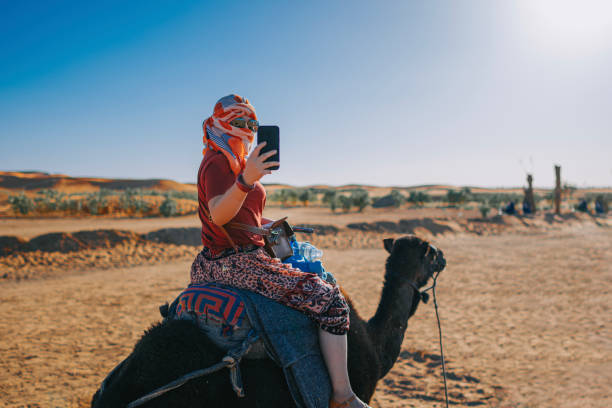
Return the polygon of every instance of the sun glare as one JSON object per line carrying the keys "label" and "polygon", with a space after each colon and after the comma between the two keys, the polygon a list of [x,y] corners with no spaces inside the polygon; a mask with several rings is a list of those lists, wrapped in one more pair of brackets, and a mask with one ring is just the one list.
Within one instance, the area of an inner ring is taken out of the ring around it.
{"label": "sun glare", "polygon": [[526,0],[518,2],[530,40],[547,49],[554,52],[576,53],[585,52],[598,52],[612,47],[612,1],[602,0]]}

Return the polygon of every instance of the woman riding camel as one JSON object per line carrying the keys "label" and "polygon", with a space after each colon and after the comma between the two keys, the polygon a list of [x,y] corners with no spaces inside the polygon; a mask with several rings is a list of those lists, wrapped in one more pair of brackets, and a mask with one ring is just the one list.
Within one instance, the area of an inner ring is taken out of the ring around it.
{"label": "woman riding camel", "polygon": [[271,173],[270,167],[278,166],[278,162],[264,162],[277,152],[260,153],[266,142],[260,144],[248,155],[258,128],[256,111],[246,98],[233,94],[222,98],[215,105],[213,114],[203,124],[204,156],[198,172],[199,217],[202,223],[202,240],[204,247],[194,261],[191,271],[191,284],[200,284],[214,282],[254,292],[304,313],[318,324],[320,347],[331,379],[333,394],[329,407],[369,407],[352,392],[347,370],[347,333],[349,329],[349,308],[337,285],[326,282],[316,274],[304,272],[269,256],[263,249],[264,238],[249,231],[220,227],[232,221],[260,227],[270,221],[261,217],[266,199],[265,190],[259,181],[263,176]]}

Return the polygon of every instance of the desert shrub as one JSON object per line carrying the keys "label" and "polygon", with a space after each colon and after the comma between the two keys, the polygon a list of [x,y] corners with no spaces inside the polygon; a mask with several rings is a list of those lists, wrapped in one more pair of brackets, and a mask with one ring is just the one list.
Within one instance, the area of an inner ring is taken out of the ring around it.
{"label": "desert shrub", "polygon": [[59,210],[63,201],[67,194],[56,190],[50,189],[40,190],[37,195],[41,196],[34,199],[36,210],[40,212],[55,211]]}
{"label": "desert shrub", "polygon": [[371,201],[369,195],[367,191],[362,189],[358,189],[360,190],[353,191],[350,197],[354,206],[357,207],[359,212],[363,212],[364,208],[369,205]]}
{"label": "desert shrub", "polygon": [[286,206],[290,203],[294,203],[298,198],[298,192],[293,189],[281,189],[272,194],[271,199],[273,201],[280,202],[282,206]]}
{"label": "desert shrub", "polygon": [[131,211],[133,207],[133,201],[136,194],[134,189],[127,189],[123,191],[119,197],[119,208],[124,211],[127,212]]}
{"label": "desert shrub", "polygon": [[468,187],[463,187],[460,192],[464,198],[464,202],[468,202],[473,200],[473,195],[470,188]]}
{"label": "desert shrub", "polygon": [[397,190],[392,190],[390,194],[376,199],[372,205],[372,207],[376,208],[393,207],[400,207],[403,203],[405,201],[405,197]]}
{"label": "desert shrub", "polygon": [[352,199],[349,196],[341,195],[337,198],[344,212],[349,212],[351,207],[352,207],[353,203]]}
{"label": "desert shrub", "polygon": [[463,190],[458,191],[451,189],[447,191],[446,197],[446,201],[451,205],[455,205],[460,204],[466,201],[467,197],[465,191]]}
{"label": "desert shrub", "polygon": [[17,195],[13,195],[9,196],[8,201],[12,209],[15,213],[19,213],[25,215],[32,211],[35,207],[34,201],[28,197],[23,193]]}
{"label": "desert shrub", "polygon": [[499,208],[499,207],[503,201],[505,201],[501,195],[499,194],[494,194],[488,199],[488,203],[494,208]]}
{"label": "desert shrub", "polygon": [[282,204],[282,201],[283,197],[281,197],[281,190],[278,190],[268,195],[267,196],[267,200],[274,202],[278,202]]}
{"label": "desert shrub", "polygon": [[305,207],[308,206],[309,201],[310,201],[314,200],[316,196],[313,193],[310,189],[302,189],[297,192],[298,199],[300,200]]}
{"label": "desert shrub", "polygon": [[169,195],[166,195],[165,199],[160,206],[159,210],[162,215],[166,217],[175,216],[178,212],[178,210],[177,201]]}
{"label": "desert shrub", "polygon": [[481,205],[478,208],[482,216],[482,218],[487,218],[487,216],[491,209],[492,208],[485,204]]}
{"label": "desert shrub", "polygon": [[198,201],[198,194],[196,190],[196,192],[184,191],[173,191],[172,193],[172,197],[176,199],[187,199],[193,201]]}
{"label": "desert shrub", "polygon": [[144,191],[139,189],[127,189],[122,192],[119,198],[119,205],[120,209],[126,212],[131,213],[143,213],[147,212],[151,210],[151,206],[144,198]]}
{"label": "desert shrub", "polygon": [[62,211],[67,211],[74,214],[77,214],[83,211],[83,201],[80,199],[70,199],[72,198],[68,199],[62,200],[59,206],[59,210]]}
{"label": "desert shrub", "polygon": [[419,192],[411,191],[407,200],[407,201],[414,204],[418,206],[423,206],[424,203],[432,201],[432,197],[428,194],[424,192],[420,191]]}
{"label": "desert shrub", "polygon": [[88,211],[91,215],[98,215],[102,213],[106,209],[108,205],[108,199],[106,194],[101,190],[99,192],[87,194],[85,201],[86,206]]}
{"label": "desert shrub", "polygon": [[329,205],[330,208],[332,212],[336,212],[335,211],[338,205],[338,195],[336,191],[337,190],[328,190],[323,193],[322,203]]}

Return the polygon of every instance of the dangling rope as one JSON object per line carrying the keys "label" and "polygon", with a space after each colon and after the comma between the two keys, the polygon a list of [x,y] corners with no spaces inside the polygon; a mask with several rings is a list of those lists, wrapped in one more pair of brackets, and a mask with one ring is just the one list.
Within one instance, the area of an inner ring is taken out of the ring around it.
{"label": "dangling rope", "polygon": [[442,363],[444,384],[445,395],[446,407],[448,408],[449,405],[446,374],[444,352],[443,354],[442,334],[441,325],[439,316],[438,305],[436,295],[436,289],[437,279],[441,271],[438,271],[433,278],[433,282],[432,286],[422,291],[421,294],[425,303],[427,298],[422,295],[427,295],[425,292],[432,289],[434,303],[437,322],[439,333],[439,342],[441,354],[441,359]]}

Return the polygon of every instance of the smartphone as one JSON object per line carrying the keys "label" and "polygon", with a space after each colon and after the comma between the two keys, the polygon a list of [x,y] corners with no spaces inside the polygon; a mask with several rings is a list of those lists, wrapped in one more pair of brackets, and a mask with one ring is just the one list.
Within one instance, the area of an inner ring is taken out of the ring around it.
{"label": "smartphone", "polygon": [[[259,126],[257,133],[257,145],[264,141],[267,142],[266,146],[261,150],[260,155],[266,152],[273,150],[278,151],[274,155],[267,159],[266,162],[273,161],[280,161],[279,138],[279,126]],[[276,170],[280,167],[278,166],[267,168],[270,170]]]}

